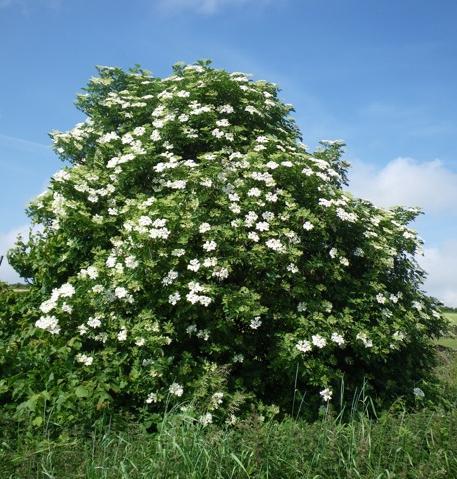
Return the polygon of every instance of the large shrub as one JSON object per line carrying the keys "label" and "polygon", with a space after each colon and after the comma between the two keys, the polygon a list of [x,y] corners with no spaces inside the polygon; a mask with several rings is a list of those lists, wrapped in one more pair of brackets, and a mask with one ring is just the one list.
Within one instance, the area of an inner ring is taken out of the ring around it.
{"label": "large shrub", "polygon": [[28,311],[18,319],[11,341],[17,345],[14,355],[4,364],[3,402],[19,416],[25,412],[51,409],[55,419],[91,417],[102,411],[125,409],[154,414],[184,400],[192,400],[206,422],[219,415],[233,421],[238,409],[250,405],[291,411],[293,398],[304,394],[304,410],[311,412],[327,401],[343,401],[338,390],[343,379],[347,396],[362,384],[382,403],[411,392],[421,378],[427,377],[433,358],[431,340],[444,326],[435,302],[420,290],[424,274],[413,259],[421,240],[406,226],[419,212],[409,208],[380,209],[344,191],[347,164],[341,159],[343,143],[324,140],[314,153],[300,142],[300,132],[289,114],[293,107],[280,101],[276,84],[250,80],[246,75],[211,68],[207,62],[194,65],[177,65],[171,77],[159,79],[140,69],[125,72],[118,68],[102,67],[76,102],[88,118],[67,133],[52,132],[55,150],[68,165],[52,177],[49,188],[30,205],[28,212],[34,224],[42,226],[25,242],[19,241],[8,257],[17,270],[33,282]]}

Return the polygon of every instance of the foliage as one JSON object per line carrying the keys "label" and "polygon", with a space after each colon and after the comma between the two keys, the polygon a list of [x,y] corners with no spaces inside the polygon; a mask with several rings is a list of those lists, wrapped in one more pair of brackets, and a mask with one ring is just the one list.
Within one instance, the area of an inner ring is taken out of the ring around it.
{"label": "foliage", "polygon": [[2,402],[15,418],[33,418],[38,426],[50,412],[54,421],[90,420],[115,410],[134,411],[148,421],[158,420],[165,409],[189,400],[199,410],[203,424],[218,419],[234,422],[239,412],[254,407],[266,416],[289,412],[294,401],[302,402],[301,410],[312,417],[324,402],[345,403],[339,391],[342,381],[349,394],[363,383],[382,406],[405,394],[413,400],[412,389],[428,378],[434,359],[432,341],[446,326],[435,301],[420,290],[424,274],[413,258],[422,242],[407,225],[419,212],[410,208],[379,209],[345,191],[347,163],[342,160],[342,141],[325,141],[313,152],[300,142],[300,132],[289,114],[293,108],[280,101],[276,84],[250,80],[243,74],[214,69],[206,61],[195,65],[177,65],[169,78],[155,78],[140,68],[125,72],[118,68],[102,67],[76,102],[88,118],[67,133],[53,132],[54,148],[68,166],[54,175],[47,190],[30,205],[28,212],[36,228],[27,242],[20,240],[8,256],[12,266],[31,282],[26,311],[17,319],[9,340],[17,349],[2,363]]}

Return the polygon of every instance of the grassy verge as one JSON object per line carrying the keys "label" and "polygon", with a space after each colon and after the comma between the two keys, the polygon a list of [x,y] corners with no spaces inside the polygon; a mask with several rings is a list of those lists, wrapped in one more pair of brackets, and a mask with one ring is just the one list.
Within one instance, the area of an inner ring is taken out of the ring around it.
{"label": "grassy verge", "polygon": [[311,424],[298,420],[265,423],[253,418],[232,426],[198,425],[185,415],[166,415],[157,433],[149,434],[133,423],[121,432],[107,427],[94,429],[90,434],[68,433],[53,441],[49,440],[45,430],[39,435],[28,437],[20,431],[3,430],[0,439],[0,479],[58,478],[119,479],[149,478],[172,479],[264,478],[278,479],[299,478],[326,479],[365,478],[369,479],[420,478],[428,479],[457,477],[457,353],[442,350],[439,374],[448,389],[450,408],[427,408],[407,413],[399,407],[383,414],[376,420],[371,419],[363,412],[354,412],[351,420],[343,421],[331,414],[325,413],[320,420]]}
{"label": "grassy verge", "polygon": [[90,437],[76,437],[51,443],[44,440],[32,449],[20,443],[17,450],[4,452],[0,467],[1,478],[186,478],[311,478],[315,479],[338,478],[425,478],[429,479],[457,477],[457,412],[440,413],[435,411],[424,410],[416,413],[385,414],[374,422],[362,414],[346,424],[328,416],[312,424],[290,420],[265,424],[254,421],[244,422],[233,428],[203,427],[193,424],[184,417],[169,417],[164,423],[158,434],[149,435],[133,425],[129,431],[118,433],[112,431],[96,432]]}

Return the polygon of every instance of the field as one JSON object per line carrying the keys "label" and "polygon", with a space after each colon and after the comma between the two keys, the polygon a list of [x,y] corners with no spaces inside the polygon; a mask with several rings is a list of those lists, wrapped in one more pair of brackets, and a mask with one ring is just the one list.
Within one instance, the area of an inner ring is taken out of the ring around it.
{"label": "field", "polygon": [[446,312],[445,315],[449,321],[451,325],[449,335],[438,340],[438,344],[457,351],[457,312]]}
{"label": "field", "polygon": [[[335,412],[324,411],[321,419],[311,424],[298,419],[291,419],[280,422],[262,422],[253,417],[234,426],[200,426],[184,414],[166,415],[156,433],[148,433],[133,421],[121,429],[105,424],[89,432],[65,431],[58,437],[50,439],[48,424],[32,434],[10,427],[2,427],[0,434],[0,477],[13,479],[51,478],[126,479],[147,478],[220,479],[224,478],[281,479],[295,478],[334,479],[356,478],[377,479],[409,478],[414,479],[457,478],[457,351],[456,339],[451,337],[440,340],[438,344],[448,346],[439,350],[440,364],[437,372],[443,383],[447,403],[439,406],[425,398],[425,408],[406,411],[401,403],[374,419],[370,400],[361,400],[345,420]],[[449,313],[448,318],[457,326],[457,314]]]}

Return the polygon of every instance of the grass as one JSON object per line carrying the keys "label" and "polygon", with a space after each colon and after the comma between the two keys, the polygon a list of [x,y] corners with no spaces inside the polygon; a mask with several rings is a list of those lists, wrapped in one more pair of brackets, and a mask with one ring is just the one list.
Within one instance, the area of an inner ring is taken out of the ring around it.
{"label": "grass", "polygon": [[[108,425],[95,427],[91,432],[66,431],[58,438],[50,440],[48,427],[33,432],[16,429],[12,425],[2,428],[0,419],[0,479],[135,479],[139,478],[176,479],[249,479],[421,479],[457,479],[457,338],[451,336],[440,339],[440,365],[437,371],[443,383],[448,401],[448,408],[430,406],[407,412],[400,405],[374,419],[367,414],[367,403],[353,411],[348,421],[328,411],[315,423],[289,419],[282,421],[261,422],[258,418],[252,417],[233,426],[201,426],[184,414],[166,415],[157,433],[148,433],[140,425],[133,422],[121,430]],[[457,331],[457,313],[445,313]]]}
{"label": "grass", "polygon": [[445,315],[449,321],[451,325],[451,331],[447,337],[440,338],[436,343],[440,345],[457,351],[457,312],[446,312]]}
{"label": "grass", "polygon": [[166,424],[164,431],[152,438],[134,430],[121,434],[110,433],[86,439],[77,439],[60,445],[44,446],[39,450],[21,456],[14,466],[4,471],[2,477],[125,478],[285,478],[311,477],[315,478],[350,478],[354,477],[373,478],[442,478],[457,477],[457,445],[455,439],[457,428],[457,414],[445,416],[424,413],[408,416],[395,417],[385,416],[376,424],[363,417],[345,425],[330,420],[311,425],[290,421],[259,426],[252,425],[233,431],[220,431],[215,428],[204,430],[196,426]]}
{"label": "grass", "polygon": [[452,325],[457,326],[457,312],[446,312],[445,315],[451,323]]}
{"label": "grass", "polygon": [[94,432],[89,438],[81,436],[55,442],[42,441],[33,448],[20,442],[16,450],[5,450],[0,467],[1,478],[89,478],[117,479],[156,478],[171,479],[263,478],[282,479],[295,478],[332,479],[356,478],[377,479],[404,478],[457,478],[457,412],[443,413],[425,410],[416,413],[387,413],[374,422],[363,414],[354,417],[352,421],[345,423],[329,416],[312,424],[291,420],[264,424],[254,421],[241,423],[236,428],[204,427],[194,425],[183,416],[166,418],[158,434],[149,435],[133,424],[130,430],[119,433],[110,430]]}
{"label": "grass", "polygon": [[139,424],[131,423],[123,431],[112,429],[109,425],[95,428],[89,433],[70,431],[51,441],[46,428],[30,437],[20,431],[5,429],[0,432],[0,479],[60,478],[117,479],[156,478],[161,479],[220,479],[224,478],[279,479],[305,478],[316,479],[417,479],[457,478],[457,353],[452,351],[440,351],[441,364],[437,372],[448,389],[449,408],[430,407],[407,412],[400,406],[384,413],[375,420],[367,415],[368,404],[363,402],[358,410],[354,409],[350,419],[345,421],[327,411],[314,423],[290,419],[282,421],[261,422],[255,416],[233,426],[201,426],[184,414],[165,416],[156,433],[146,433]]}

